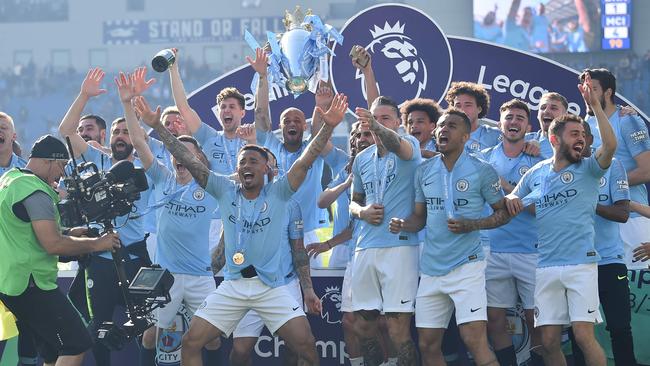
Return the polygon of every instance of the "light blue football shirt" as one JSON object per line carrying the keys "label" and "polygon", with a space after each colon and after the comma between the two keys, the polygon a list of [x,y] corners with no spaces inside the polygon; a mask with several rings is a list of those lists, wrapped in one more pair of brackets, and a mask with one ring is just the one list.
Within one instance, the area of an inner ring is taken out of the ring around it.
{"label": "light blue football shirt", "polygon": [[[639,116],[619,116],[620,106],[613,114],[608,117],[617,139],[617,149],[614,156],[619,160],[627,172],[631,171],[637,168],[637,163],[633,158],[642,153],[650,150],[650,138],[647,126]],[[629,187],[631,200],[648,205],[648,193],[645,184],[639,184],[634,186]],[[597,149],[602,144],[600,132],[598,128],[596,118],[592,116],[588,116],[586,120],[589,124],[594,138],[592,148]],[[629,217],[639,217],[640,215],[635,212],[631,212]]]}
{"label": "light blue football shirt", "polygon": [[304,235],[303,230],[303,222],[299,204],[294,199],[290,199],[287,204],[286,223],[286,229],[283,233],[283,241],[287,244],[282,246],[283,255],[281,259],[282,263],[282,271],[285,275],[284,284],[287,284],[293,280],[298,275],[293,262],[293,252],[291,242],[293,240],[303,239]]}
{"label": "light blue football shirt", "polygon": [[497,173],[489,164],[464,150],[456,162],[450,173],[445,166],[440,155],[433,157],[419,166],[416,171],[414,187],[415,191],[415,202],[425,203],[427,212],[425,241],[420,261],[420,272],[432,276],[441,276],[466,263],[485,259],[478,231],[461,234],[452,233],[447,226],[448,214],[445,200],[448,196],[453,202],[453,218],[478,219],[484,216],[484,208],[486,204],[491,205],[504,198]]}
{"label": "light blue football shirt", "polygon": [[[323,158],[320,156],[315,160],[308,172],[305,180],[299,188],[293,198],[300,204],[304,222],[304,231],[309,232],[321,227],[327,227],[329,223],[326,217],[317,206],[317,200],[322,191],[322,186],[321,182],[324,163],[326,162],[334,172],[339,172],[348,161],[348,154],[335,147]],[[277,159],[279,171],[277,175],[281,176],[285,175],[297,159],[307,147],[310,141],[303,141],[301,148],[294,152],[287,151],[282,142],[271,132],[263,132],[257,131],[257,142],[271,150]]]}
{"label": "light blue football shirt", "polygon": [[[242,278],[240,271],[250,265],[254,266],[261,281],[271,287],[277,287],[284,284],[286,273],[283,273],[282,263],[283,249],[287,242],[283,238],[283,234],[287,229],[287,209],[288,201],[294,193],[290,187],[286,174],[263,187],[260,196],[253,200],[244,198],[239,189],[239,184],[232,181],[226,176],[211,172],[205,190],[217,199],[222,213],[225,239],[225,248],[226,264],[224,270],[224,280],[233,280]],[[237,265],[233,262],[232,258],[238,249],[244,253],[245,260],[243,264]],[[243,234],[239,236],[237,230],[238,217],[242,218]],[[242,238],[243,243],[238,243],[238,237]]]}
{"label": "light blue football shirt", "polygon": [[[506,253],[536,253],[537,237],[537,224],[534,215],[525,210],[515,217],[507,224],[487,231],[489,238],[491,252]],[[512,158],[505,155],[503,148],[503,141],[494,147],[482,151],[483,156],[488,163],[494,168],[499,176],[503,178],[511,185],[516,186],[525,173],[532,167],[539,162],[543,160],[541,157],[535,157],[522,153],[517,156]]]}
{"label": "light blue football shirt", "polygon": [[176,181],[175,171],[170,171],[160,160],[155,160],[146,172],[150,180],[154,182],[155,188],[156,205],[161,206],[157,213],[158,231],[156,253],[156,262],[173,273],[201,276],[208,276],[212,275],[210,263],[209,240],[209,233],[211,217],[216,205],[216,200],[211,196],[192,179],[189,183],[182,185]]}
{"label": "light blue football shirt", "polygon": [[[413,212],[414,204],[414,198],[413,183],[415,170],[422,160],[418,141],[410,135],[400,137],[411,144],[413,151],[413,155],[410,160],[402,160],[395,154],[389,151],[385,156],[377,158],[377,146],[373,145],[360,152],[356,157],[352,167],[354,192],[365,194],[365,205],[382,202],[384,206],[384,215],[382,223],[378,225],[372,225],[363,220],[359,220],[359,230],[355,247],[363,249],[419,245],[417,233],[408,233],[404,232],[397,234],[389,233],[388,224],[392,217],[407,217]],[[378,192],[382,191],[383,186],[383,200],[379,199]]]}
{"label": "light blue football shirt", "polygon": [[553,159],[547,159],[537,164],[525,173],[521,180],[512,193],[522,199],[528,195],[535,203],[538,232],[538,267],[585,264],[599,261],[600,257],[594,247],[594,216],[598,195],[599,180],[605,174],[605,170],[600,167],[596,159],[592,156],[570,165],[558,172],[552,171]]}
{"label": "light blue football shirt", "polygon": [[541,130],[526,134],[526,141],[533,140],[538,141],[540,145],[540,155],[543,159],[547,159],[553,157],[553,151],[552,146],[548,137],[543,135]]}
{"label": "light blue football shirt", "polygon": [[21,157],[13,153],[12,152],[11,158],[8,165],[5,167],[0,166],[0,176],[1,176],[7,171],[15,167],[16,168],[23,168],[26,166],[27,162]]}
{"label": "light blue football shirt", "polygon": [[479,152],[483,150],[494,146],[499,143],[502,139],[502,132],[498,128],[481,124],[475,131],[471,132],[469,140],[465,143],[465,150],[470,153],[475,152]]}
{"label": "light blue football shirt", "polygon": [[[602,259],[597,263],[600,265],[615,263],[625,263],[624,258],[624,254],[623,241],[621,237],[618,223],[607,219],[597,214],[594,214],[595,222],[595,247]],[[600,180],[599,185],[598,204],[610,206],[618,201],[625,200],[630,200],[630,195],[626,172],[623,166],[617,159],[613,159],[612,164]]]}

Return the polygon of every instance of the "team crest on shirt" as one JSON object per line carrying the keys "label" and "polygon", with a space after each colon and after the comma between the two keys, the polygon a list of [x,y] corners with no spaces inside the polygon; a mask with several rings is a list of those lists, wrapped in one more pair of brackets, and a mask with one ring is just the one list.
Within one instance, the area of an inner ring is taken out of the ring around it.
{"label": "team crest on shirt", "polygon": [[604,187],[606,185],[607,181],[605,177],[603,177],[605,176],[601,177],[599,183],[599,187]]}
{"label": "team crest on shirt", "polygon": [[568,184],[572,182],[574,180],[574,176],[572,172],[565,172],[561,174],[561,180],[564,184]]}
{"label": "team crest on shirt", "polygon": [[519,175],[523,176],[530,168],[531,167],[525,166],[521,166],[518,171]]}
{"label": "team crest on shirt", "polygon": [[476,141],[472,141],[472,143],[470,145],[470,150],[475,151],[481,150],[480,149],[480,143]]}
{"label": "team crest on shirt", "polygon": [[341,307],[342,305],[342,298],[341,289],[337,286],[330,287],[325,287],[325,294],[320,298],[322,303],[321,318],[325,320],[329,324],[334,324],[341,323],[342,319]]}
{"label": "team crest on shirt", "polygon": [[205,195],[205,191],[203,189],[199,188],[193,192],[193,197],[196,201],[200,201],[204,199]]}
{"label": "team crest on shirt", "polygon": [[467,191],[469,187],[469,183],[468,181],[464,179],[461,179],[457,181],[456,185],[456,189],[461,192],[463,192]]}
{"label": "team crest on shirt", "polygon": [[387,160],[386,165],[386,174],[388,174],[392,173],[395,167],[395,161],[393,157],[391,157]]}
{"label": "team crest on shirt", "polygon": [[268,204],[265,200],[260,210],[260,213],[263,213],[267,211],[268,209]]}

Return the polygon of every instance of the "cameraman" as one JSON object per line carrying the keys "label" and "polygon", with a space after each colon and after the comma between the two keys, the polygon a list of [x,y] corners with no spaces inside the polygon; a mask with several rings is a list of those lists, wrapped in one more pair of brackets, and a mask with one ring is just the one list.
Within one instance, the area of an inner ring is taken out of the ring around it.
{"label": "cameraman", "polygon": [[[83,161],[95,163],[98,169],[102,171],[107,171],[116,163],[123,160],[129,160],[137,167],[141,167],[140,160],[133,155],[134,150],[125,119],[121,118],[114,120],[110,128],[110,155],[88,144],[76,131],[77,124],[86,102],[90,97],[102,94],[103,89],[99,89],[104,73],[99,69],[94,69],[89,72],[83,82],[81,92],[64,117],[59,127],[59,131],[62,136],[69,136],[76,158],[81,157]],[[92,256],[86,271],[87,278],[85,287],[88,291],[92,321],[91,330],[95,338],[97,329],[103,322],[112,320],[114,310],[117,304],[123,304],[124,300],[118,284],[118,279],[114,263],[109,252],[105,252]],[[141,192],[141,198],[134,203],[133,211],[129,214],[118,217],[114,220],[114,225],[124,246],[125,270],[128,277],[131,280],[140,268],[151,264],[146,248],[144,225],[144,216],[149,198],[148,191]],[[102,366],[110,366],[110,353],[103,343],[97,342],[93,347],[93,351],[97,365]]]}
{"label": "cameraman", "polygon": [[[85,351],[91,347],[92,342],[81,319],[64,295],[56,288],[58,255],[73,256],[97,251],[112,250],[120,247],[118,235],[111,233],[98,238],[79,238],[61,234],[59,222],[60,218],[56,205],[59,201],[58,195],[52,187],[61,176],[69,155],[63,142],[47,134],[37,140],[32,149],[26,168],[15,168],[8,171],[0,178],[0,250],[3,254],[0,258],[0,299],[15,316],[19,324],[33,334],[40,353],[47,356],[45,360],[46,364],[55,365],[81,365]],[[77,236],[85,234],[84,227],[70,230],[71,235]]]}

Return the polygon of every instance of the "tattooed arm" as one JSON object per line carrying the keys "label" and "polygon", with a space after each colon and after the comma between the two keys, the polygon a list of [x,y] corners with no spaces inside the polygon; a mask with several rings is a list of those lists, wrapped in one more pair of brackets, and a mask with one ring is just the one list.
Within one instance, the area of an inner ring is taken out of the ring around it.
{"label": "tattooed arm", "polygon": [[169,152],[190,172],[192,176],[202,188],[206,188],[210,171],[186,146],[170,133],[168,129],[164,127],[160,121],[144,121],[158,133],[161,140]]}
{"label": "tattooed arm", "polygon": [[361,108],[357,108],[356,113],[362,126],[367,128],[378,138],[381,143],[387,150],[396,154],[401,160],[410,160],[413,156],[413,147],[408,141],[400,137],[397,132],[386,127],[379,123],[368,110]]}
{"label": "tattooed arm", "polygon": [[220,237],[219,243],[214,249],[211,255],[211,267],[214,275],[216,276],[220,270],[224,267],[226,262],[225,255],[225,247],[224,234],[222,230]]}
{"label": "tattooed arm", "polygon": [[266,132],[271,131],[271,124],[269,102],[269,86],[267,76],[268,58],[266,53],[263,49],[257,48],[255,60],[246,55],[246,59],[254,70],[259,74],[259,79],[255,96],[254,124],[257,131],[262,132]]}
{"label": "tattooed arm", "polygon": [[491,205],[494,212],[488,217],[477,219],[448,219],[448,229],[455,234],[466,233],[477,230],[492,229],[503,225],[509,222],[511,218],[506,208],[504,198]]}
{"label": "tattooed arm", "polygon": [[300,285],[302,289],[304,300],[307,305],[307,309],[308,313],[315,314],[320,313],[322,304],[314,291],[311,278],[309,258],[307,255],[302,237],[301,239],[290,239],[293,263],[293,264],[299,278]]}
{"label": "tattooed arm", "polygon": [[346,97],[340,94],[335,97],[329,110],[325,113],[318,106],[316,108],[322,116],[324,124],[318,133],[309,144],[307,148],[291,167],[286,175],[292,190],[296,191],[303,182],[310,167],[316,159],[327,146],[333,130],[342,120],[348,105]]}

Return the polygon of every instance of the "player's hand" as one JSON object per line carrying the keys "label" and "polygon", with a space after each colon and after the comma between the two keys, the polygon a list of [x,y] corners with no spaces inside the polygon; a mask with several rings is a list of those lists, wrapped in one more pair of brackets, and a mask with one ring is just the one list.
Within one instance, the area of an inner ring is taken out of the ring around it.
{"label": "player's hand", "polygon": [[633,250],[634,261],[640,261],[645,262],[649,260],[650,258],[650,242],[644,242],[646,243],[641,243],[641,245]]}
{"label": "player's hand", "polygon": [[315,104],[323,110],[329,109],[331,105],[334,98],[334,94],[332,89],[330,85],[322,81],[321,80],[315,94]]}
{"label": "player's hand", "polygon": [[315,259],[319,254],[329,251],[331,249],[330,244],[329,246],[327,242],[315,242],[317,243],[312,243],[308,244],[305,248],[307,252],[308,256]]}
{"label": "player's hand", "polygon": [[373,225],[379,225],[383,220],[384,210],[384,206],[380,204],[375,204],[366,205],[361,212],[361,219]]}
{"label": "player's hand", "polygon": [[247,144],[256,144],[256,132],[254,124],[244,124],[237,128],[236,132],[236,136],[246,141]]}
{"label": "player's hand", "polygon": [[[362,46],[356,45],[355,48],[358,57],[354,57],[351,59],[354,67],[362,71],[362,74],[372,70],[372,58],[370,53]],[[365,63],[365,67],[361,65]]]}
{"label": "player's hand", "polygon": [[262,77],[266,77],[267,73],[268,65],[268,57],[265,51],[261,48],[257,48],[255,53],[256,53],[254,61],[250,56],[246,56],[246,59],[253,69]]}
{"label": "player's hand", "polygon": [[531,156],[536,157],[540,155],[541,151],[539,142],[535,140],[531,140],[529,141],[525,141],[523,151],[523,153]]}
{"label": "player's hand", "polygon": [[510,194],[505,196],[505,203],[509,213],[511,217],[513,217],[519,214],[524,208],[523,204],[520,198],[517,196]]}
{"label": "player's hand", "polygon": [[590,106],[592,110],[602,109],[600,102],[597,97],[594,93],[592,89],[592,80],[590,75],[586,72],[585,78],[582,84],[578,84],[578,88],[586,104]]}
{"label": "player's hand", "polygon": [[636,116],[638,115],[637,111],[633,108],[629,106],[622,106],[620,110],[619,111],[619,115],[620,117],[627,116]]}
{"label": "player's hand", "polygon": [[447,220],[448,230],[456,234],[468,233],[479,229],[473,220],[451,218]]}
{"label": "player's hand", "polygon": [[130,103],[132,99],[136,95],[133,81],[133,77],[131,74],[120,72],[118,76],[114,79],[118,90],[119,97],[122,103]]}
{"label": "player's hand", "polygon": [[146,100],[143,96],[137,96],[133,98],[132,103],[136,113],[137,113],[145,124],[153,128],[158,125],[162,124],[160,117],[161,117],[161,108],[159,105],[155,111],[151,110],[151,109]]}
{"label": "player's hand", "polygon": [[322,309],[322,305],[321,301],[315,293],[312,287],[308,289],[303,291],[304,301],[307,306],[307,313],[316,315],[320,314]]}
{"label": "player's hand", "polygon": [[394,234],[401,232],[404,225],[404,220],[399,218],[391,218],[389,225],[389,231]]}
{"label": "player's hand", "polygon": [[356,114],[360,123],[360,129],[361,131],[372,130],[372,126],[376,123],[377,123],[374,117],[370,111],[364,108],[357,107],[355,110],[355,114]]}
{"label": "player's hand", "polygon": [[119,237],[118,233],[112,232],[105,234],[99,238],[95,239],[95,251],[112,251],[117,250],[121,246]]}
{"label": "player's hand", "polygon": [[317,115],[320,115],[324,122],[324,123],[333,128],[337,126],[343,119],[346,112],[348,108],[347,97],[343,94],[337,94],[334,98],[327,112],[323,112],[323,109],[317,106],[316,111]]}
{"label": "player's hand", "polygon": [[103,94],[107,92],[107,90],[100,87],[104,77],[106,73],[100,68],[99,67],[89,70],[85,78],[82,83],[80,93],[88,98],[97,96]]}
{"label": "player's hand", "polygon": [[156,82],[155,77],[148,80],[146,80],[147,67],[137,67],[132,75],[133,79],[133,83],[134,91],[135,95],[140,95]]}
{"label": "player's hand", "polygon": [[170,72],[173,70],[177,71],[178,70],[179,56],[179,50],[176,48],[172,48],[170,49],[174,55],[175,60],[168,68]]}

